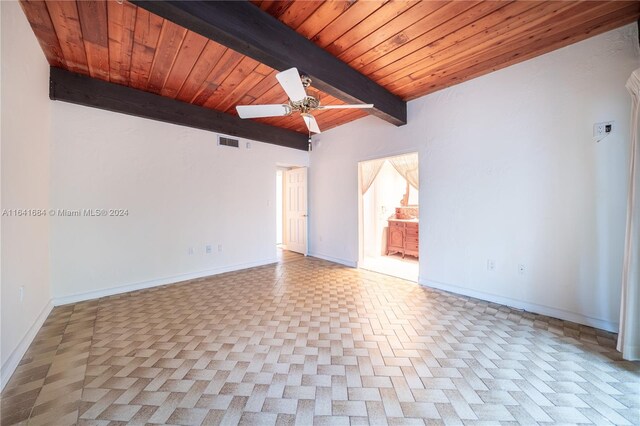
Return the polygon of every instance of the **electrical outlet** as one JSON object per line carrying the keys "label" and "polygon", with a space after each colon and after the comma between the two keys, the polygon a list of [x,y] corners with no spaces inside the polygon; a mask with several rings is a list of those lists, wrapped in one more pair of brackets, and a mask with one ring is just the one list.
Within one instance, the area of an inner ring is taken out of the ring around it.
{"label": "electrical outlet", "polygon": [[518,272],[520,275],[524,275],[526,270],[525,265],[521,264],[519,264],[518,267]]}
{"label": "electrical outlet", "polygon": [[205,251],[207,254],[211,254],[212,252],[212,246],[209,244],[205,246]]}
{"label": "electrical outlet", "polygon": [[488,259],[487,262],[487,270],[490,271],[494,271],[495,269],[495,261],[492,259]]}
{"label": "electrical outlet", "polygon": [[593,136],[596,137],[600,137],[604,136],[604,123],[598,123],[594,124],[593,132]]}
{"label": "electrical outlet", "polygon": [[19,289],[19,302],[22,303],[24,299],[24,286],[20,286]]}
{"label": "electrical outlet", "polygon": [[218,246],[218,252],[222,252],[223,250],[223,246],[224,245],[220,244]]}
{"label": "electrical outlet", "polygon": [[189,247],[188,249],[188,253],[189,255],[193,255],[194,253],[194,249],[193,247]]}
{"label": "electrical outlet", "polygon": [[611,122],[605,122],[595,123],[593,127],[593,136],[598,139],[600,139],[610,134],[614,131],[615,124],[612,120]]}

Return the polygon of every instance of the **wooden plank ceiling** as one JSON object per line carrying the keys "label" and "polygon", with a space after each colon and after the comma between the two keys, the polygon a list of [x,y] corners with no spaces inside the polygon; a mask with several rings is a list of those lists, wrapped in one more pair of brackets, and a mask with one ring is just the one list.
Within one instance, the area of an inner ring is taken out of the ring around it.
{"label": "wooden plank ceiling", "polygon": [[[640,2],[634,1],[359,1],[258,1],[254,4],[396,95],[409,100],[551,51],[637,20],[640,16]],[[114,0],[44,1],[21,0],[22,7],[51,65],[86,75],[235,115],[235,106],[241,104],[284,103],[288,99],[275,79],[276,70],[126,2]],[[321,129],[325,130],[367,115],[362,110],[327,110],[314,112]],[[263,119],[265,123],[305,133],[307,129],[298,115],[288,117]],[[319,92],[322,104],[341,104],[338,99]]]}

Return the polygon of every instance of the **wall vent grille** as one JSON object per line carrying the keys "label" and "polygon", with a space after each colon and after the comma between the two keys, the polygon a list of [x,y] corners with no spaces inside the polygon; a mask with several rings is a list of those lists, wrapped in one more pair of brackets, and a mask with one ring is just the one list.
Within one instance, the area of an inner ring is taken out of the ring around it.
{"label": "wall vent grille", "polygon": [[227,146],[237,148],[239,148],[239,140],[220,136],[218,139],[218,145]]}

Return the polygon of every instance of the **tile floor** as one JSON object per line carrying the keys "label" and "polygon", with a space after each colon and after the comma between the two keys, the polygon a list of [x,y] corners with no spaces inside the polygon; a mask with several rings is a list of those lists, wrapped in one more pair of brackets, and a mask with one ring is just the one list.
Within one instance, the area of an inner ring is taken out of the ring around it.
{"label": "tile floor", "polygon": [[388,256],[380,256],[374,257],[366,256],[360,266],[363,269],[392,276],[416,283],[419,277],[419,262],[415,257],[409,256],[402,258],[401,253]]}
{"label": "tile floor", "polygon": [[110,425],[125,424],[414,424],[549,423],[640,424],[640,363],[623,362],[613,348],[615,336],[598,330],[426,288],[391,277],[310,258],[291,256],[287,262],[55,308],[36,338],[2,395],[0,424]]}

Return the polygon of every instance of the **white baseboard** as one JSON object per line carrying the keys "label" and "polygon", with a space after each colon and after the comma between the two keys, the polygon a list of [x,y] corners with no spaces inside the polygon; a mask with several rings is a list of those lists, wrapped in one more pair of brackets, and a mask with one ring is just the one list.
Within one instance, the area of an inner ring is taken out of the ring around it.
{"label": "white baseboard", "polygon": [[418,282],[421,285],[479,299],[500,304],[538,314],[589,326],[608,331],[617,333],[619,324],[617,322],[613,322],[591,317],[581,314],[567,311],[560,309],[537,304],[483,292],[453,285],[430,280],[420,277]]}
{"label": "white baseboard", "polygon": [[341,264],[346,266],[354,268],[357,266],[357,262],[338,258],[331,256],[318,253],[309,253],[309,256],[314,257],[325,260],[335,263]]}
{"label": "white baseboard", "polygon": [[12,352],[7,360],[0,368],[0,391],[4,389],[18,365],[40,329],[53,308],[54,304],[50,300],[44,307],[41,312],[27,332],[23,337],[16,348]]}
{"label": "white baseboard", "polygon": [[204,270],[144,281],[108,288],[53,298],[53,305],[58,306],[85,301],[118,294],[170,284],[186,281],[238,270],[261,266],[278,262],[277,257],[264,260],[233,265]]}

